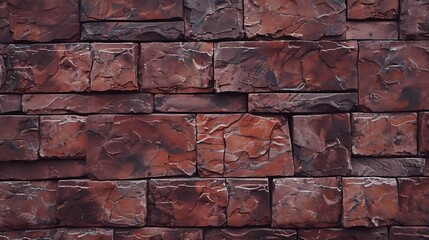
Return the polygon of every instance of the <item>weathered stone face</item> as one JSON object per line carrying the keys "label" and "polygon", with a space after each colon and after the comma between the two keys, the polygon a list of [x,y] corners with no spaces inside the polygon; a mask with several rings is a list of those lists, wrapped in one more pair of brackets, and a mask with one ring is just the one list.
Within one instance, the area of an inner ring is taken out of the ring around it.
{"label": "weathered stone face", "polygon": [[145,228],[133,229],[115,229],[115,233],[114,238],[116,240],[136,240],[147,239],[174,240],[178,239],[197,240],[203,240],[203,230],[194,228],[172,228],[150,227],[143,227]]}
{"label": "weathered stone face", "polygon": [[302,240],[317,240],[324,239],[335,240],[354,239],[359,240],[357,239],[376,240],[388,240],[388,232],[386,227],[380,227],[378,228],[333,228],[311,229],[301,229],[298,231],[299,239]]}
{"label": "weathered stone face", "polygon": [[390,235],[389,235],[391,240],[418,240],[426,238],[429,236],[429,227],[425,226],[424,227],[408,226],[403,227],[401,226],[393,226],[390,230]]}
{"label": "weathered stone face", "polygon": [[0,113],[5,113],[16,112],[21,111],[21,95],[1,95],[0,93]]}
{"label": "weathered stone face", "polygon": [[209,229],[205,230],[204,239],[209,240],[240,240],[261,239],[270,239],[295,240],[297,236],[296,230],[288,229],[280,229],[258,228],[232,228],[228,229]]}
{"label": "weathered stone face", "polygon": [[59,228],[55,234],[54,239],[55,240],[113,240],[113,229],[93,228],[77,229],[79,228],[75,229],[60,228],[60,230]]}
{"label": "weathered stone face", "polygon": [[427,163],[424,158],[355,158],[351,160],[352,167],[352,171],[351,175],[356,176],[377,176],[386,177],[409,176],[416,176],[424,174],[425,167]]}
{"label": "weathered stone face", "polygon": [[400,3],[401,10],[400,19],[400,39],[429,39],[429,27],[427,23],[429,19],[429,15],[427,13],[429,10],[429,6],[426,1],[405,0],[401,0]]}
{"label": "weathered stone face", "polygon": [[375,40],[380,39],[378,40],[383,40],[390,39],[394,40],[398,39],[399,34],[398,31],[398,22],[382,21],[380,22],[372,21],[369,22],[348,22],[347,25],[346,39],[348,40],[352,39],[353,40],[369,40],[367,39]]}
{"label": "weathered stone face", "polygon": [[40,229],[38,230],[32,230],[14,231],[0,232],[0,239],[3,240],[24,240],[22,239],[29,240],[52,239],[53,239],[56,232],[56,230],[54,229]]}
{"label": "weathered stone face", "polygon": [[419,153],[424,154],[425,154],[429,153],[429,112],[420,112],[419,115],[418,121],[419,127],[418,126],[419,131],[418,133]]}
{"label": "weathered stone face", "polygon": [[347,3],[347,18],[352,19],[397,19],[399,14],[399,4],[398,0],[374,0],[370,1],[362,0],[348,0]]}
{"label": "weathered stone face", "polygon": [[399,223],[406,225],[429,225],[429,210],[427,206],[429,206],[429,178],[420,177],[422,178],[401,178],[398,180],[399,188],[398,186],[399,196]]}

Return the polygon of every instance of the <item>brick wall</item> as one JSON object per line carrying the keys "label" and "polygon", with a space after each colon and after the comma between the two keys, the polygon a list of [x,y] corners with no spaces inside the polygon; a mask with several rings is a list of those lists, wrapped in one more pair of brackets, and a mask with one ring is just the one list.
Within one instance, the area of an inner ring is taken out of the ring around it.
{"label": "brick wall", "polygon": [[0,188],[0,240],[72,239],[89,240],[188,239],[194,240],[241,239],[327,239],[404,240],[429,239],[429,133],[429,2],[425,0],[227,0],[0,0]]}

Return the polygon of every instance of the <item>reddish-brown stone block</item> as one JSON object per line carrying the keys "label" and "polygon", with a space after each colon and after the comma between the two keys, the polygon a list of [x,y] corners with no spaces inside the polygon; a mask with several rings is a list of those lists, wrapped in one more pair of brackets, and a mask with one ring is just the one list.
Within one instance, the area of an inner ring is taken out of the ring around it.
{"label": "reddish-brown stone block", "polygon": [[397,0],[349,0],[347,3],[347,18],[350,19],[397,19],[399,14],[399,1]]}
{"label": "reddish-brown stone block", "polygon": [[345,113],[343,114],[305,115],[293,117],[293,138],[294,160],[295,172],[303,175],[310,176],[348,175],[351,170],[350,160],[351,156],[350,147],[351,149],[351,138],[350,115]]}
{"label": "reddish-brown stone block", "polygon": [[417,0],[400,0],[400,7],[401,11],[400,16],[400,39],[429,39],[429,25],[427,24],[429,20],[429,15],[427,14],[429,10],[429,6],[426,1]]}
{"label": "reddish-brown stone block", "polygon": [[196,40],[207,40],[222,39],[241,38],[244,36],[243,27],[243,0],[184,0],[185,26],[185,33],[187,37]]}
{"label": "reddish-brown stone block", "polygon": [[55,236],[56,229],[40,229],[38,230],[34,230],[14,231],[0,232],[0,240],[46,240],[44,239],[49,240],[54,239],[54,234]]}
{"label": "reddish-brown stone block", "polygon": [[222,229],[216,228],[218,229],[208,229],[204,231],[204,239],[207,240],[257,240],[261,239],[284,240],[296,240],[296,230],[288,229],[280,229],[258,228],[238,228]]}
{"label": "reddish-brown stone block", "polygon": [[429,81],[426,80],[429,78],[429,42],[384,42],[366,41],[359,44],[359,104],[364,108],[374,111],[382,112],[385,111],[409,111],[429,109]]}
{"label": "reddish-brown stone block", "polygon": [[11,38],[10,37],[10,32],[9,13],[9,7],[8,0],[0,0],[0,42],[3,43],[9,43]]}
{"label": "reddish-brown stone block", "polygon": [[54,240],[113,240],[113,229],[93,228],[83,228],[81,229],[77,228],[71,229],[63,228],[59,228],[54,236]]}
{"label": "reddish-brown stone block", "polygon": [[136,0],[80,0],[81,11],[80,20],[83,21],[117,20],[123,21],[146,20],[164,20],[176,18],[182,18],[183,13],[182,0],[146,0],[144,1]]}
{"label": "reddish-brown stone block", "polygon": [[228,200],[226,183],[224,179],[203,179],[190,178],[186,179],[150,179],[148,186],[148,224],[156,226],[223,226],[226,222],[226,212]]}
{"label": "reddish-brown stone block", "polygon": [[293,178],[273,179],[272,215],[272,227],[319,227],[338,226],[341,213],[341,197],[340,180],[331,176],[330,178]]}
{"label": "reddish-brown stone block", "polygon": [[419,131],[418,133],[419,153],[424,154],[429,154],[429,112],[421,112],[418,117],[418,121],[419,127],[418,126]]}
{"label": "reddish-brown stone block", "polygon": [[347,22],[347,26],[346,39],[367,40],[367,39],[376,40],[382,40],[382,39],[386,40],[390,39],[394,40],[398,39],[399,34],[398,31],[398,22],[382,22],[370,21],[368,22]]}
{"label": "reddish-brown stone block", "polygon": [[137,76],[138,54],[138,45],[135,43],[91,43],[93,61],[92,59],[92,66],[90,75],[91,85],[91,91],[122,90],[122,91],[129,90],[138,90]]}
{"label": "reddish-brown stone block", "polygon": [[353,90],[357,88],[357,42],[334,42],[326,41],[318,42],[296,41],[274,41],[268,42],[258,41],[256,42],[224,42],[216,44],[215,51],[215,68],[214,73],[215,87],[218,92],[230,91],[245,92],[262,92],[292,90],[297,91],[334,91]]}
{"label": "reddish-brown stone block", "polygon": [[0,126],[3,126],[1,131],[0,138],[0,161],[21,160],[36,160],[38,156],[39,146],[39,117],[31,116],[0,116]]}
{"label": "reddish-brown stone block", "polygon": [[195,42],[183,43],[178,42],[172,43],[166,43],[155,42],[151,43],[141,43],[140,71],[140,83],[143,91],[156,92],[180,92],[184,93],[188,92],[208,92],[212,91],[210,82],[212,78],[212,68],[213,45],[210,43]]}
{"label": "reddish-brown stone block", "polygon": [[426,166],[426,160],[423,158],[355,158],[351,160],[352,168],[352,176],[376,176],[387,177],[410,176],[420,176],[424,174],[425,164]]}
{"label": "reddish-brown stone block", "polygon": [[369,240],[388,240],[388,233],[387,228],[383,228],[334,228],[312,229],[298,229],[298,235],[300,240],[320,240],[324,239],[328,240],[358,240],[362,239]]}
{"label": "reddish-brown stone block", "polygon": [[86,156],[86,117],[70,115],[66,115],[64,116],[41,116],[40,121],[40,156],[44,157],[77,158]]}
{"label": "reddish-brown stone block", "polygon": [[397,184],[395,178],[387,178],[369,177],[367,178],[343,178],[342,182],[343,190],[343,216],[342,221],[344,227],[354,227],[358,226],[373,227],[391,225],[397,223],[398,213],[398,197]]}
{"label": "reddish-brown stone block", "polygon": [[39,181],[35,182],[19,181],[14,182],[0,182],[0,229],[27,229],[44,227],[55,226],[57,222],[56,199],[57,183],[52,181]]}
{"label": "reddish-brown stone block", "polygon": [[23,95],[22,102],[23,111],[28,114],[72,114],[77,113],[81,114],[96,113],[151,113],[153,110],[153,98],[151,94],[143,93],[116,93],[112,94],[108,93],[102,94],[35,94]]}
{"label": "reddish-brown stone block", "polygon": [[9,45],[9,55],[7,61],[8,76],[3,89],[8,92],[81,92],[89,89],[89,74],[91,66],[90,45],[86,43],[67,43],[65,44],[60,43],[56,44]]}
{"label": "reddish-brown stone block", "polygon": [[200,176],[254,177],[269,176],[288,176],[293,175],[293,169],[292,150],[287,119],[280,116],[265,117],[247,114],[231,114],[227,115],[217,114],[199,114],[197,117],[197,129],[198,169]]}
{"label": "reddish-brown stone block", "polygon": [[149,227],[143,227],[145,228],[133,229],[116,229],[114,237],[115,240],[146,240],[146,239],[150,240],[154,239],[155,240],[159,239],[160,240],[177,240],[181,239],[192,240],[203,240],[203,230],[194,228],[171,228]]}
{"label": "reddish-brown stone block", "polygon": [[228,226],[244,226],[267,225],[271,223],[270,195],[268,183],[268,179],[251,179],[229,178],[231,179],[226,179],[229,197],[227,211]]}
{"label": "reddish-brown stone block", "polygon": [[0,113],[4,113],[17,112],[21,111],[21,95],[0,95]]}
{"label": "reddish-brown stone block", "polygon": [[65,226],[117,226],[121,227],[130,226],[143,226],[146,222],[146,180],[130,181],[101,181],[79,180],[60,180],[58,184],[57,199],[58,218],[61,224]]}
{"label": "reddish-brown stone block", "polygon": [[393,226],[390,230],[390,240],[416,240],[429,239],[429,227],[411,227]]}
{"label": "reddish-brown stone block", "polygon": [[358,155],[375,156],[413,155],[417,154],[417,114],[413,113],[400,113],[392,114],[388,113],[384,114],[376,113],[353,113],[352,118],[352,134],[353,138],[352,145],[352,149],[353,153]]}
{"label": "reddish-brown stone block", "polygon": [[398,181],[399,185],[398,189],[399,193],[399,222],[404,225],[429,225],[429,178],[425,178],[400,178]]}
{"label": "reddish-brown stone block", "polygon": [[171,176],[190,176],[195,173],[196,157],[196,136],[195,119],[190,115],[170,115],[155,114],[151,115],[127,116],[102,115],[89,116],[87,120],[88,141],[87,150],[87,170],[89,175],[98,179],[126,179],[148,177]]}

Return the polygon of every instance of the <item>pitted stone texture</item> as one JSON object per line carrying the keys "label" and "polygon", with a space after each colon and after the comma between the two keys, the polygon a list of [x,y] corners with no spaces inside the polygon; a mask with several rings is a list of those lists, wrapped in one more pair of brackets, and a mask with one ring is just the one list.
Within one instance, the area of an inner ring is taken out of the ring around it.
{"label": "pitted stone texture", "polygon": [[81,92],[89,89],[89,74],[91,66],[90,45],[86,43],[59,43],[57,44],[39,44],[29,45],[15,44],[9,45],[8,49],[9,55],[7,61],[7,68],[8,74],[6,82],[2,89],[8,92]]}
{"label": "pitted stone texture", "polygon": [[86,144],[87,140],[86,129],[86,117],[71,115],[67,115],[63,116],[40,116],[40,156],[45,157],[74,158],[84,158],[86,155]]}
{"label": "pitted stone texture", "polygon": [[146,20],[164,20],[176,18],[182,18],[183,13],[182,0],[146,0],[144,1],[138,0],[82,0],[80,4],[81,6],[81,10],[80,21],[85,21],[116,20],[125,21]]}
{"label": "pitted stone texture", "polygon": [[14,182],[0,182],[0,230],[11,229],[28,229],[55,226],[57,223],[56,196],[57,187],[57,183],[53,181],[39,181],[35,182],[19,181]]}
{"label": "pitted stone texture", "polygon": [[161,226],[222,226],[227,222],[226,212],[228,200],[226,183],[224,179],[216,178],[206,179],[189,178],[185,179],[150,179],[148,186],[148,225]]}
{"label": "pitted stone texture", "polygon": [[376,227],[390,225],[397,223],[398,213],[398,197],[397,184],[395,178],[388,178],[369,177],[365,178],[343,178],[342,182],[343,190],[343,216],[342,221],[344,227],[355,227],[359,226],[372,227]]}
{"label": "pitted stone texture", "polygon": [[394,40],[398,39],[399,34],[398,31],[398,22],[388,22],[380,21],[382,22],[370,21],[368,22],[347,22],[347,26],[346,39],[367,40],[369,39],[374,40],[386,40],[390,39]]}
{"label": "pitted stone texture", "polygon": [[4,113],[17,112],[21,111],[21,95],[1,95],[0,93],[0,113]]}
{"label": "pitted stone texture", "polygon": [[91,91],[123,90],[121,91],[132,90],[138,90],[137,70],[138,60],[138,45],[135,43],[91,43],[92,53],[92,66],[90,75],[91,85]]}
{"label": "pitted stone texture", "polygon": [[273,41],[269,42],[257,41],[255,42],[229,42],[217,43],[215,49],[215,69],[214,73],[215,87],[218,92],[232,91],[241,92],[264,92],[290,90],[297,91],[336,91],[353,90],[357,88],[357,43],[353,41],[349,42],[336,42],[324,41],[318,42],[296,41]]}
{"label": "pitted stone texture", "polygon": [[87,120],[88,141],[87,150],[87,169],[89,176],[99,179],[127,179],[147,177],[172,176],[190,176],[195,173],[196,165],[196,136],[195,119],[190,115],[171,115],[153,114],[151,115],[128,116],[112,115],[103,115],[89,116]]}
{"label": "pitted stone texture", "polygon": [[413,113],[397,113],[393,114],[389,113],[382,114],[378,113],[352,113],[352,124],[353,134],[352,148],[353,154],[368,156],[389,156],[412,155],[417,155],[417,114]]}
{"label": "pitted stone texture", "polygon": [[429,109],[429,81],[426,80],[429,78],[429,42],[383,42],[366,41],[359,44],[359,104],[363,107],[375,112],[392,111],[412,111]]}
{"label": "pitted stone texture", "polygon": [[22,102],[23,113],[32,114],[73,114],[77,113],[81,114],[98,113],[151,113],[153,110],[153,98],[151,94],[143,93],[116,93],[112,94],[108,93],[101,94],[29,94],[23,95]]}
{"label": "pitted stone texture", "polygon": [[347,3],[347,18],[350,19],[397,19],[399,14],[399,4],[398,0],[348,0]]}
{"label": "pitted stone texture", "polygon": [[424,154],[429,154],[429,112],[421,112],[420,114],[419,112],[419,117],[418,121],[419,127],[419,131],[418,135],[419,141],[418,140],[419,146],[419,153]]}
{"label": "pitted stone texture", "polygon": [[185,32],[186,36],[194,40],[209,40],[222,39],[241,38],[244,36],[243,27],[243,0],[184,0],[185,24]]}
{"label": "pitted stone texture", "polygon": [[93,228],[86,228],[78,229],[80,228],[69,229],[65,228],[61,228],[56,230],[58,231],[55,233],[54,240],[113,240],[113,229]]}
{"label": "pitted stone texture", "polygon": [[355,158],[351,160],[352,168],[352,176],[376,176],[387,177],[410,176],[423,176],[426,163],[425,158]]}
{"label": "pitted stone texture", "polygon": [[9,43],[11,39],[9,16],[9,7],[8,0],[0,0],[0,42],[3,43]]}
{"label": "pitted stone texture", "polygon": [[228,229],[209,229],[205,230],[204,239],[207,240],[257,240],[261,239],[280,240],[296,240],[297,235],[296,230],[288,229],[281,229],[259,228],[232,228]]}
{"label": "pitted stone texture", "polygon": [[341,213],[341,197],[340,180],[331,176],[330,178],[292,178],[274,179],[273,182],[274,185],[272,201],[272,223],[273,227],[286,227],[290,228],[299,227],[321,227],[338,226]]}
{"label": "pitted stone texture", "polygon": [[416,240],[429,239],[429,227],[411,227],[393,226],[390,230],[390,240]]}
{"label": "pitted stone texture", "polygon": [[81,29],[81,40],[86,41],[173,41],[183,39],[184,35],[184,25],[182,21],[173,21],[171,22],[93,22],[83,23]]}
{"label": "pitted stone texture", "polygon": [[79,180],[60,180],[58,184],[57,199],[58,218],[61,224],[67,226],[116,226],[120,227],[133,226],[143,226],[146,222],[146,180],[132,181],[101,181]]}
{"label": "pitted stone texture", "polygon": [[265,0],[261,1],[253,0],[244,0],[244,28],[247,37],[268,37],[272,38],[289,37],[306,40],[318,40],[326,38],[344,39],[346,16],[346,6],[344,0],[304,0],[300,1],[288,0]]}
{"label": "pitted stone texture", "polygon": [[249,94],[249,98],[248,102],[249,112],[262,113],[308,113],[331,112],[345,112],[354,110],[357,105],[357,93],[257,93],[253,94]]}
{"label": "pitted stone texture", "polygon": [[429,39],[429,25],[427,24],[429,20],[429,15],[427,14],[429,10],[429,6],[425,0],[400,0],[400,6],[401,10],[400,17],[400,39]]}
{"label": "pitted stone texture", "polygon": [[368,240],[388,240],[388,233],[387,228],[383,227],[378,228],[334,228],[312,229],[299,229],[298,232],[299,240],[323,240],[321,239],[330,240],[346,240],[344,239],[353,240],[359,240],[363,239]]}
{"label": "pitted stone texture", "polygon": [[401,178],[398,180],[399,186],[398,190],[399,192],[399,222],[404,225],[428,225],[429,223],[429,178]]}
{"label": "pitted stone texture", "polygon": [[279,116],[266,117],[247,114],[199,114],[197,117],[197,133],[198,171],[200,175],[205,177],[214,176],[239,177],[283,176],[290,176],[294,173],[293,168],[292,151],[288,123],[286,118]]}
{"label": "pitted stone texture", "polygon": [[115,240],[147,240],[145,239],[152,240],[177,240],[181,239],[192,240],[203,240],[203,230],[194,228],[171,228],[149,227],[143,227],[145,228],[133,229],[115,229]]}
{"label": "pitted stone texture", "polygon": [[32,230],[14,231],[0,232],[0,239],[3,240],[53,240],[51,239],[58,240],[53,238],[56,232],[56,229],[42,229],[38,230]]}
{"label": "pitted stone texture", "polygon": [[0,161],[21,160],[35,160],[38,158],[39,144],[39,117],[31,116],[0,116],[0,126],[2,126],[0,137]]}
{"label": "pitted stone texture", "polygon": [[212,78],[212,67],[213,46],[211,43],[193,42],[183,43],[185,42],[165,43],[154,42],[152,43],[141,43],[140,71],[140,82],[142,90],[145,91],[160,93],[165,92],[178,92],[183,93],[204,92],[208,92],[212,91],[210,82]]}
{"label": "pitted stone texture", "polygon": [[13,41],[21,41],[44,42],[56,41],[60,40],[67,41],[76,41],[79,37],[79,1],[73,0],[38,0],[37,4],[28,0],[9,0],[9,8],[10,14],[9,18],[12,37]]}
{"label": "pitted stone texture", "polygon": [[271,223],[270,195],[268,183],[268,179],[250,179],[230,178],[226,180],[227,182],[228,192],[229,198],[227,210],[228,226],[246,226],[267,225]]}
{"label": "pitted stone texture", "polygon": [[324,114],[322,115],[305,115],[293,117],[293,138],[294,160],[295,172],[303,175],[310,176],[348,175],[351,170],[350,160],[351,156],[350,147],[351,149],[351,137],[350,114]]}

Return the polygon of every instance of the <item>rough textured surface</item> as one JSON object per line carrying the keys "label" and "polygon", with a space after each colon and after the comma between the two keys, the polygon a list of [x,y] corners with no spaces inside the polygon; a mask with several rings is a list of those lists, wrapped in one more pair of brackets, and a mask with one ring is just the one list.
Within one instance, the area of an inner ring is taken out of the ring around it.
{"label": "rough textured surface", "polygon": [[419,126],[418,127],[419,131],[418,136],[419,149],[419,153],[425,154],[429,154],[429,112],[420,112],[419,115],[418,122]]}
{"label": "rough textured surface", "polygon": [[163,94],[156,94],[155,97],[155,110],[159,112],[180,112],[201,113],[224,112],[247,112],[247,95],[241,95],[209,94],[200,94],[196,95],[188,94],[179,94],[175,95]]}
{"label": "rough textured surface", "polygon": [[400,17],[400,39],[429,39],[429,26],[427,23],[429,19],[429,15],[427,13],[429,10],[429,6],[425,0],[401,0],[400,3],[401,12]]}
{"label": "rough textured surface", "polygon": [[352,19],[397,19],[399,14],[399,0],[348,0],[347,3],[347,18]]}
{"label": "rough textured surface", "polygon": [[78,229],[80,228],[74,229],[61,228],[59,229],[58,229],[54,236],[54,240],[113,240],[113,230],[111,229],[96,228]]}
{"label": "rough textured surface", "polygon": [[330,240],[345,240],[343,239],[352,240],[359,240],[363,239],[368,240],[388,240],[388,233],[387,228],[371,228],[367,229],[357,228],[334,228],[312,229],[303,229],[298,231],[299,240],[319,240],[323,239]]}
{"label": "rough textured surface", "polygon": [[285,227],[289,228],[302,227],[321,227],[338,226],[341,213],[341,200],[340,179],[331,177],[333,178],[282,178],[273,180],[272,213],[272,223],[273,227]]}
{"label": "rough textured surface", "polygon": [[266,42],[260,41],[258,42],[225,42],[216,44],[215,51],[215,69],[214,73],[215,87],[218,92],[230,91],[247,92],[262,92],[287,90],[300,91],[340,91],[357,89],[357,68],[356,64],[357,54],[357,42],[331,42],[327,41],[317,42],[277,41]]}
{"label": "rough textured surface", "polygon": [[370,22],[348,22],[347,25],[346,39],[367,40],[367,39],[376,40],[378,39],[383,40],[390,39],[394,40],[398,39],[399,34],[398,31],[398,23],[394,22],[376,22],[372,21]]}
{"label": "rough textured surface", "polygon": [[428,210],[429,202],[429,178],[403,178],[398,180],[399,186],[398,185],[399,197],[399,223],[406,225],[429,225],[429,208]]}
{"label": "rough textured surface", "polygon": [[56,231],[55,229],[42,229],[38,230],[30,230],[14,231],[0,232],[0,239],[3,240],[21,240],[25,239],[26,240],[30,240],[53,239],[54,236]]}
{"label": "rough textured surface", "polygon": [[21,95],[1,95],[0,93],[0,112],[1,114],[6,113],[16,112],[21,111]]}
{"label": "rough textured surface", "polygon": [[8,0],[0,0],[0,42],[3,43],[9,43],[11,39],[10,27],[9,16],[9,7]]}
{"label": "rough textured surface", "polygon": [[254,240],[261,239],[284,240],[295,240],[297,235],[296,230],[286,229],[280,229],[258,228],[244,228],[236,229],[230,228],[232,229],[209,229],[205,231],[205,240]]}
{"label": "rough textured surface", "polygon": [[416,176],[423,175],[426,163],[426,160],[423,158],[355,158],[351,160],[352,168],[352,176],[379,176],[386,177],[409,176]]}
{"label": "rough textured surface", "polygon": [[201,229],[191,228],[171,228],[149,227],[143,227],[145,228],[133,229],[122,229],[124,230],[119,229],[115,230],[114,240],[137,240],[148,239],[153,240],[151,239],[158,240],[177,240],[181,239],[194,240],[203,240],[203,232]]}
{"label": "rough textured surface", "polygon": [[429,227],[407,227],[395,226],[390,229],[390,240],[414,240],[429,239]]}
{"label": "rough textured surface", "polygon": [[268,117],[245,114],[232,114],[226,115],[218,114],[199,114],[197,117],[197,135],[198,169],[199,175],[207,177],[212,176],[242,177],[271,176],[288,176],[293,175],[293,169],[292,150],[287,119],[279,116]]}

